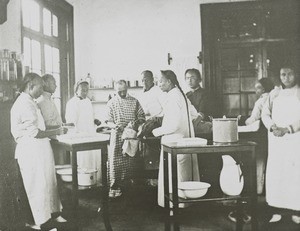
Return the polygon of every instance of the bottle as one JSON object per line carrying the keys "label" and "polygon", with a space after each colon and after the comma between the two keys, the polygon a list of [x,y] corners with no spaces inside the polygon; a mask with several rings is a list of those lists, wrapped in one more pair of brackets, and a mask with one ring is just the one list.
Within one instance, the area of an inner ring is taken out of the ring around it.
{"label": "bottle", "polygon": [[86,79],[85,79],[88,83],[88,84],[91,89],[91,78],[90,73],[88,73]]}

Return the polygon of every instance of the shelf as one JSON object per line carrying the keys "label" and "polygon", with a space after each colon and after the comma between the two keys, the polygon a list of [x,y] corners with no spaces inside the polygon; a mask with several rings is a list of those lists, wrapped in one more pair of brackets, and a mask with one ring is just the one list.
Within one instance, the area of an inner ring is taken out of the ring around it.
{"label": "shelf", "polygon": [[[89,186],[82,186],[78,185],[78,190],[88,190],[101,188],[104,186],[100,183],[97,183],[97,184]],[[72,190],[72,182],[65,182],[60,179],[58,180],[62,181],[60,183],[65,187],[68,189]]]}
{"label": "shelf", "polygon": [[106,101],[91,101],[92,104],[106,104],[108,102]]}
{"label": "shelf", "polygon": [[[89,90],[114,90],[114,88],[89,88]],[[141,89],[144,87],[140,86],[136,86],[138,87],[128,87],[128,89]]]}
{"label": "shelf", "polygon": [[112,87],[108,88],[89,88],[89,90],[114,90],[114,88],[110,88]]}
{"label": "shelf", "polygon": [[[178,197],[178,202],[181,203],[193,203],[197,202],[212,201],[216,201],[233,200],[245,200],[249,199],[250,196],[240,196],[242,195],[234,196],[230,196],[223,194],[222,195],[218,195],[212,196],[207,195],[203,197],[194,199],[186,199]],[[169,200],[173,202],[173,196],[170,192],[169,196],[170,194],[169,198],[166,196]]]}

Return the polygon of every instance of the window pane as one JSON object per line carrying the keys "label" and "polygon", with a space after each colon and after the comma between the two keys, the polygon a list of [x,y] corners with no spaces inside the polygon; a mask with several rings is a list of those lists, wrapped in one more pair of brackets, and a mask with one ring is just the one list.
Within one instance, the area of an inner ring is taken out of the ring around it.
{"label": "window pane", "polygon": [[55,78],[57,87],[55,93],[54,92],[54,97],[56,97],[60,98],[60,77],[59,73],[52,73],[52,74],[54,77]]}
{"label": "window pane", "polygon": [[45,35],[51,36],[51,13],[48,9],[44,8],[43,11],[43,31]]}
{"label": "window pane", "polygon": [[53,47],[52,51],[53,59],[52,58],[53,62],[53,72],[57,72],[58,73],[60,72],[60,68],[59,55],[59,49]]}
{"label": "window pane", "polygon": [[58,19],[56,15],[52,15],[52,24],[53,32],[53,36],[56,36],[57,38],[58,34]]}
{"label": "window pane", "polygon": [[240,114],[240,95],[236,94],[237,95],[223,95],[223,99],[224,111],[225,115],[230,117],[232,116],[236,116]]}
{"label": "window pane", "polygon": [[24,66],[32,67],[31,66],[31,44],[30,44],[31,42],[29,38],[25,37],[24,36],[24,41],[23,39],[24,45],[23,43],[24,47],[24,53],[23,51],[24,59]]}
{"label": "window pane", "polygon": [[29,0],[23,0],[22,3],[22,14],[23,26],[29,28],[30,28],[30,17],[31,1]]}
{"label": "window pane", "polygon": [[31,29],[36,31],[40,31],[40,9],[39,5],[35,1],[31,1],[31,8],[29,12],[30,14],[30,22],[31,26],[30,27]]}
{"label": "window pane", "polygon": [[45,51],[44,49],[45,55],[45,72],[49,73],[47,72],[52,73],[53,71],[52,56],[52,47],[48,45],[45,45],[44,47]]}
{"label": "window pane", "polygon": [[41,50],[40,43],[38,41],[32,40],[32,68],[35,69],[42,71],[41,70]]}

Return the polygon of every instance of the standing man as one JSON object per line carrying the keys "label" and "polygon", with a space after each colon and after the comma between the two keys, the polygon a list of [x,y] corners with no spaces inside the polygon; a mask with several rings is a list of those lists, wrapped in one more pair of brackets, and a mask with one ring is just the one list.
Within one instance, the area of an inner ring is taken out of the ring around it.
{"label": "standing man", "polygon": [[144,84],[143,92],[139,95],[139,100],[147,118],[156,117],[162,117],[163,115],[163,111],[162,107],[164,98],[165,98],[165,94],[161,91],[159,87],[154,85],[154,80],[152,71],[146,70],[141,73],[142,80],[143,86]]}
{"label": "standing man", "polygon": [[108,122],[115,124],[115,129],[112,130],[110,142],[110,150],[108,158],[109,178],[110,183],[110,187],[109,196],[112,198],[118,197],[122,195],[121,187],[125,180],[128,180],[131,175],[132,177],[135,167],[135,158],[128,155],[122,153],[122,145],[124,141],[121,138],[125,127],[131,122],[138,125],[145,121],[145,115],[143,110],[138,100],[127,93],[127,86],[125,80],[121,80],[116,83],[116,89],[117,95],[107,102],[108,112]]}
{"label": "standing man", "polygon": [[[34,224],[30,224],[31,228],[40,230],[40,226],[48,221],[56,213],[61,211],[62,207],[58,194],[57,185],[52,148],[50,144],[49,137],[62,134],[66,132],[63,128],[52,129],[50,130],[46,129],[43,118],[34,99],[38,98],[43,93],[43,82],[40,76],[34,73],[27,73],[24,78],[23,83],[20,89],[21,94],[16,100],[11,110],[11,132],[17,144],[15,152],[15,157],[18,161],[24,185],[30,206],[34,220]],[[59,216],[55,220],[59,222],[66,220]]]}
{"label": "standing man", "polygon": [[[62,126],[62,120],[57,108],[52,97],[52,95],[55,91],[57,86],[55,78],[51,75],[50,74],[46,74],[42,77],[44,85],[43,87],[44,91],[42,95],[37,99],[37,103],[45,122],[45,125],[47,129],[59,128]],[[52,147],[53,149],[54,154],[55,164],[66,164],[67,160],[66,154],[60,151],[56,148]]]}
{"label": "standing man", "polygon": [[201,114],[203,118],[201,119],[205,120],[209,120],[207,118],[213,114],[215,105],[213,103],[211,97],[210,97],[208,92],[200,86],[201,81],[202,81],[200,72],[196,69],[187,69],[185,73],[185,80],[188,86],[190,87],[191,91],[187,92],[186,94],[188,98],[197,111],[197,112]]}
{"label": "standing man", "polygon": [[55,92],[56,88],[57,87],[55,78],[51,75],[49,74],[45,74],[42,78],[44,83],[43,87],[44,91],[42,95],[37,99],[37,102],[43,116],[45,122],[46,128],[57,128],[61,126],[62,124],[62,120],[57,108],[52,97],[53,93]]}
{"label": "standing man", "polygon": [[[187,84],[192,90],[186,93],[187,97],[200,115],[199,117],[193,120],[193,124],[196,136],[203,133],[210,134],[212,133],[212,125],[209,121],[209,116],[213,115],[215,105],[210,97],[208,92],[200,86],[201,81],[202,81],[200,72],[196,69],[187,69],[185,73],[185,80]],[[222,166],[222,159],[218,156],[207,158],[198,156],[198,161],[200,173],[200,177],[201,181],[209,182],[212,186],[212,190],[219,189],[219,176]]]}
{"label": "standing man", "polygon": [[[96,133],[96,129],[95,125],[100,125],[100,121],[94,118],[93,106],[89,98],[88,99],[89,83],[85,80],[79,80],[75,85],[74,89],[75,95],[67,102],[66,109],[66,113],[65,117],[67,123],[73,123],[75,126],[76,132],[81,133],[87,133],[91,134]],[[82,169],[94,169],[98,170],[97,175],[97,182],[101,181],[100,180],[101,174],[101,151],[97,150],[93,150],[89,151],[81,151],[77,153],[78,161],[78,167]]]}

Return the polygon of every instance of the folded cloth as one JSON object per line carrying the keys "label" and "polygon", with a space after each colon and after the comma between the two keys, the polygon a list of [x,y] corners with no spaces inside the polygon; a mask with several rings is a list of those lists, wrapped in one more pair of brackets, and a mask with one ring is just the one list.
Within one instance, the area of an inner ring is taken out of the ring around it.
{"label": "folded cloth", "polygon": [[123,152],[122,152],[124,155],[127,154],[132,157],[134,157],[136,154],[138,150],[139,146],[139,140],[135,139],[125,139],[125,140],[122,147]]}
{"label": "folded cloth", "polygon": [[125,127],[123,132],[122,135],[122,139],[135,138],[137,137],[137,132],[131,128]]}

